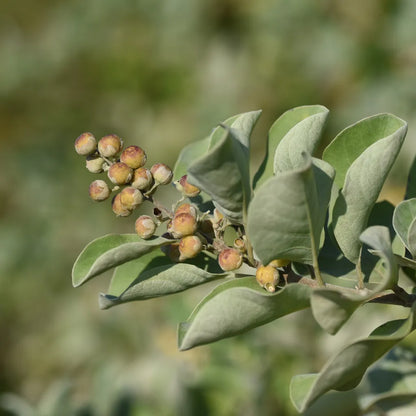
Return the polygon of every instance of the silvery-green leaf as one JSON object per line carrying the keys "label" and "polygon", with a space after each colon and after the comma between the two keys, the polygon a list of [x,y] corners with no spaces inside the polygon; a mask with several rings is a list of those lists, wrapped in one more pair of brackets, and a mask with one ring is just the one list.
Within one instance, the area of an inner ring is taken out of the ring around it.
{"label": "silvery-green leaf", "polygon": [[287,111],[276,120],[270,129],[268,135],[266,154],[262,163],[255,175],[253,185],[256,188],[266,181],[274,172],[274,165],[277,152],[279,153],[278,159],[281,166],[288,165],[283,161],[286,157],[289,161],[300,156],[303,151],[312,155],[319,140],[329,111],[325,107],[318,105],[305,106],[297,107]]}
{"label": "silvery-green leaf", "polygon": [[393,225],[396,232],[399,237],[405,246],[409,249],[408,236],[411,224],[416,218],[416,197],[411,199],[402,201],[396,208],[393,215]]}
{"label": "silvery-green leaf", "polygon": [[89,243],[83,250],[75,261],[72,271],[72,282],[74,287],[80,286],[91,278],[100,274],[107,270],[129,261],[137,258],[164,245],[170,244],[173,241],[160,237],[154,237],[148,240],[144,240],[135,234],[111,234],[96,239]]}
{"label": "silvery-green leaf", "polygon": [[332,214],[332,227],[336,239],[345,256],[354,263],[358,261],[361,245],[359,237],[366,227],[370,213],[375,203],[389,171],[399,152],[407,130],[407,124],[402,120],[390,114],[381,114],[360,121],[341,132],[325,150],[323,158],[334,166],[337,173],[335,180],[336,184],[342,188],[336,201]]}
{"label": "silvery-green leaf", "polygon": [[291,381],[290,390],[291,400],[299,412],[303,412],[322,395],[331,390],[343,391],[352,389],[358,385],[368,367],[381,357],[415,329],[416,325],[415,318],[416,303],[412,308],[407,319],[388,322],[379,327],[367,338],[355,342],[344,348],[325,364],[320,373],[295,376]]}
{"label": "silvery-green leaf", "polygon": [[271,294],[260,288],[254,276],[243,278],[234,279],[218,286],[200,302],[187,321],[180,324],[178,332],[178,342],[180,350],[185,350],[239,334],[291,313],[308,307],[311,288],[305,285],[297,284],[290,284],[275,293]]}

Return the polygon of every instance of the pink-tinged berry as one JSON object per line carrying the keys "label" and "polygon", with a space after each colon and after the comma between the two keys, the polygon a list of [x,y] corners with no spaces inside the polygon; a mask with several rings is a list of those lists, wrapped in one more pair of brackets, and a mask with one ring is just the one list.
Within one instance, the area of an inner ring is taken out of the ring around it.
{"label": "pink-tinged berry", "polygon": [[95,180],[90,184],[89,189],[89,197],[95,201],[103,201],[108,198],[110,194],[110,190],[107,184],[107,183],[102,180]]}
{"label": "pink-tinged berry", "polygon": [[124,217],[128,216],[133,212],[127,208],[123,205],[121,201],[121,197],[120,193],[113,198],[112,205],[112,209],[114,213],[118,216]]}
{"label": "pink-tinged berry", "polygon": [[289,265],[290,261],[291,260],[283,259],[276,259],[269,263],[269,267],[270,266],[277,268],[281,268],[286,266]]}
{"label": "pink-tinged berry", "polygon": [[276,268],[270,265],[265,266],[261,266],[257,269],[256,274],[256,279],[259,284],[269,292],[275,292],[279,279],[279,273]]}
{"label": "pink-tinged berry", "polygon": [[120,193],[120,200],[121,202],[127,209],[132,210],[134,209],[143,202],[143,196],[141,192],[137,189],[133,187],[125,187]]}
{"label": "pink-tinged berry", "polygon": [[156,229],[156,225],[152,218],[151,217],[146,215],[141,215],[143,216],[138,217],[135,223],[135,229],[137,234],[143,239],[148,239],[154,235]]}
{"label": "pink-tinged berry", "polygon": [[137,146],[132,145],[124,149],[120,156],[120,161],[124,163],[130,167],[130,168],[135,169],[139,168],[145,165],[147,158],[145,151],[141,148]]}
{"label": "pink-tinged berry", "polygon": [[197,229],[197,223],[196,218],[192,215],[188,213],[181,213],[174,216],[170,228],[174,237],[176,238],[180,238],[185,236],[194,234]]}
{"label": "pink-tinged berry", "polygon": [[199,188],[191,184],[187,181],[187,175],[183,175],[179,180],[174,183],[179,192],[180,192],[186,197],[193,198],[191,197],[196,197],[201,191]]}
{"label": "pink-tinged berry", "polygon": [[117,162],[110,166],[109,170],[108,171],[108,176],[111,181],[112,182],[117,185],[123,185],[128,183],[131,181],[133,174],[133,170],[124,163],[122,162]]}
{"label": "pink-tinged berry", "polygon": [[188,203],[184,203],[177,207],[175,211],[175,216],[180,214],[185,213],[189,214],[196,218],[197,216],[197,212],[196,207]]}
{"label": "pink-tinged berry", "polygon": [[201,241],[199,237],[194,235],[190,235],[182,238],[179,243],[179,251],[180,255],[179,257],[179,261],[183,261],[194,257],[198,255],[202,250],[203,246]]}
{"label": "pink-tinged berry", "polygon": [[90,155],[92,156],[87,156],[86,161],[86,167],[89,172],[94,173],[100,173],[103,171],[103,167],[105,162],[103,158],[99,156],[95,155]]}
{"label": "pink-tinged berry", "polygon": [[243,259],[242,255],[238,249],[232,248],[227,248],[222,250],[219,254],[218,258],[218,262],[223,271],[231,271],[239,268],[242,264]]}
{"label": "pink-tinged berry", "polygon": [[105,157],[111,157],[115,156],[121,151],[122,147],[122,141],[118,136],[114,134],[110,134],[101,138],[98,143],[98,150],[101,155]]}
{"label": "pink-tinged berry", "polygon": [[166,165],[161,163],[156,163],[158,164],[154,164],[151,168],[151,172],[153,176],[154,180],[157,184],[161,184],[163,185],[168,184],[172,181],[173,174],[172,170]]}
{"label": "pink-tinged berry", "polygon": [[76,139],[75,144],[75,149],[78,154],[87,156],[95,152],[95,151],[97,147],[97,142],[95,138],[92,134],[92,133],[87,132],[82,134]]}
{"label": "pink-tinged berry", "polygon": [[131,185],[136,188],[140,190],[148,190],[153,184],[153,177],[150,171],[151,170],[149,170],[143,167],[134,170],[133,177]]}

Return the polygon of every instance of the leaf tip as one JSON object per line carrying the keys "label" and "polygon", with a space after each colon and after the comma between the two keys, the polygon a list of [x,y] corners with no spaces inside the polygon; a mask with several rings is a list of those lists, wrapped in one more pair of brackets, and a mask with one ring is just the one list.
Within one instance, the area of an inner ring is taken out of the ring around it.
{"label": "leaf tip", "polygon": [[177,333],[177,343],[179,351],[186,351],[192,348],[193,346],[187,342],[185,337],[188,329],[190,325],[190,323],[185,321],[186,322],[183,322],[179,323]]}
{"label": "leaf tip", "polygon": [[99,306],[101,310],[109,309],[110,307],[114,306],[117,302],[118,297],[112,295],[101,293],[99,295]]}

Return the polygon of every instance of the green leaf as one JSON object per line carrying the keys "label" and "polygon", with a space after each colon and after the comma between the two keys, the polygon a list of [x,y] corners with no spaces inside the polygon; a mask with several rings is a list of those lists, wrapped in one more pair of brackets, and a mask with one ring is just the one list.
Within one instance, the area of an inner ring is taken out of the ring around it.
{"label": "green leaf", "polygon": [[96,239],[89,243],[83,250],[75,261],[72,271],[72,282],[74,287],[78,287],[86,282],[90,279],[112,268],[141,256],[164,245],[172,243],[172,241],[161,237],[154,237],[148,240],[144,240],[135,234],[111,234]]}
{"label": "green leaf", "polygon": [[194,162],[188,169],[188,181],[208,194],[222,213],[233,222],[242,223],[245,215],[246,206],[251,198],[251,190],[249,168],[249,136],[260,114],[260,111],[242,114],[233,122],[232,127],[226,127],[221,139],[205,154]]}
{"label": "green leaf", "polygon": [[388,409],[390,410],[398,405],[402,405],[409,401],[416,398],[416,358],[414,354],[411,350],[407,350],[398,346],[392,350],[379,362],[373,366],[366,375],[360,387],[359,404],[363,413],[368,411],[375,406],[379,409]]}
{"label": "green leaf", "polygon": [[107,309],[113,306],[124,303],[139,300],[143,300],[167,295],[180,292],[205,283],[224,278],[234,276],[233,272],[227,273],[223,272],[219,267],[217,262],[202,253],[197,258],[190,260],[186,263],[176,263],[172,264],[167,257],[158,250],[156,256],[151,257],[147,255],[144,263],[137,263],[137,272],[128,264],[121,266],[122,270],[116,270],[111,283],[110,289],[108,294],[101,294],[99,300],[101,309]]}
{"label": "green leaf", "polygon": [[183,148],[175,164],[173,171],[173,180],[177,180],[186,175],[189,167],[193,162],[207,152],[209,147],[210,141],[210,137],[191,143]]}
{"label": "green leaf", "polygon": [[279,166],[279,171],[286,166],[300,167],[292,165],[297,161],[302,162],[300,158],[302,151],[312,155],[319,141],[329,110],[322,106],[318,105],[296,107],[287,111],[278,118],[269,130],[266,153],[265,157],[254,178],[253,187],[255,188],[264,183],[267,179],[273,175],[275,160]]}
{"label": "green leaf", "polygon": [[402,201],[396,208],[393,215],[393,225],[394,229],[401,240],[406,247],[410,250],[408,238],[409,231],[412,223],[416,218],[416,197],[411,199]]}
{"label": "green leaf", "polygon": [[391,248],[389,228],[382,226],[374,226],[367,229],[360,237],[362,241],[374,249],[376,254],[382,258],[385,264],[381,282],[374,286],[372,290],[350,290],[330,288],[318,289],[314,290],[311,296],[311,308],[315,319],[324,330],[331,334],[335,334],[350,317],[358,307],[365,303],[376,293],[392,288],[397,283],[398,275],[398,268]]}
{"label": "green leaf", "polygon": [[407,200],[416,197],[416,157],[414,157],[412,164],[410,168],[407,180],[407,184],[406,188],[405,197],[404,199]]}
{"label": "green leaf", "polygon": [[288,314],[308,307],[311,288],[305,285],[295,284],[290,284],[278,292],[271,294],[260,288],[254,277],[235,279],[218,286],[206,297],[198,305],[186,322],[181,323],[178,331],[178,342],[180,350],[187,350],[196,346],[205,344],[236,335],[272,321]]}
{"label": "green leaf", "polygon": [[320,238],[324,223],[329,200],[334,172],[332,168],[324,162],[320,161],[318,166],[308,161],[302,169],[280,173],[268,179],[257,191],[249,207],[247,233],[257,255],[263,264],[267,264],[273,259],[282,258],[312,265],[314,256],[318,254]]}
{"label": "green leaf", "polygon": [[390,114],[381,114],[360,121],[341,132],[325,150],[323,158],[334,166],[337,173],[335,180],[336,184],[342,189],[336,201],[332,214],[332,227],[336,239],[345,256],[354,263],[358,261],[361,245],[359,237],[367,225],[368,218],[392,165],[396,158],[403,142],[407,129],[407,124],[402,120]]}
{"label": "green leaf", "polygon": [[403,320],[389,322],[379,327],[367,338],[357,341],[346,347],[326,363],[320,373],[296,376],[292,379],[290,387],[290,395],[295,406],[299,412],[303,412],[314,402],[321,396],[332,389],[340,391],[349,390],[357,386],[361,380],[367,368],[414,330],[416,326],[415,317],[416,303],[412,308],[408,318]]}

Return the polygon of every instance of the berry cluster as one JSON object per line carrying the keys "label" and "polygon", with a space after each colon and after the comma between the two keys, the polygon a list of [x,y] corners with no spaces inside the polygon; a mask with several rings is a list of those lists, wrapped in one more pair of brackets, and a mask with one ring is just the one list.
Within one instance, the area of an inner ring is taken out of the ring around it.
{"label": "berry cluster", "polygon": [[149,170],[145,166],[148,157],[143,149],[134,145],[123,148],[123,141],[115,134],[104,136],[98,142],[92,134],[87,132],[80,135],[75,142],[75,149],[77,153],[86,157],[86,167],[88,171],[97,174],[105,172],[112,184],[112,188],[103,180],[94,180],[89,187],[89,196],[95,201],[105,201],[112,192],[120,191],[112,198],[112,210],[118,216],[128,216],[141,204],[146,200],[154,205],[153,216],[141,215],[135,220],[135,231],[143,239],[150,239],[161,224],[166,223],[166,232],[162,235],[173,242],[162,249],[173,262],[181,262],[195,257],[203,250],[217,256],[219,265],[223,271],[232,271],[240,268],[244,262],[257,268],[257,282],[268,291],[273,292],[278,284],[281,270],[287,263],[276,260],[266,266],[259,265],[254,258],[243,227],[236,227],[239,237],[235,239],[233,247],[228,247],[224,240],[224,234],[227,227],[234,227],[216,208],[212,214],[208,212],[202,213],[191,203],[183,203],[184,199],[196,197],[201,190],[187,181],[187,174],[174,183],[176,189],[181,193],[181,197],[170,210],[157,203],[153,196],[158,186],[171,183],[173,175],[172,171],[167,165],[160,163],[154,164]]}

